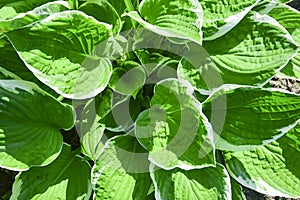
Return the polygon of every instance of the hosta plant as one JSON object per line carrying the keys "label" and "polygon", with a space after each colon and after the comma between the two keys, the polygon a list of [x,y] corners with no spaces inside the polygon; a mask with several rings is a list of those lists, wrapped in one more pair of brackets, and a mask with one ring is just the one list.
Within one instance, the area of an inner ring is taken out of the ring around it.
{"label": "hosta plant", "polygon": [[[270,81],[274,76],[300,80],[300,13],[287,5],[288,1],[278,0],[231,0],[227,1],[207,0],[71,0],[67,1],[35,0],[2,0],[0,7],[0,167],[19,172],[12,187],[11,199],[50,199],[109,199],[113,200],[136,199],[142,200],[153,199],[169,200],[174,199],[190,200],[209,199],[246,199],[240,185],[271,196],[300,197],[300,95],[295,93],[270,87]],[[66,135],[72,136],[72,140],[66,139]]]}

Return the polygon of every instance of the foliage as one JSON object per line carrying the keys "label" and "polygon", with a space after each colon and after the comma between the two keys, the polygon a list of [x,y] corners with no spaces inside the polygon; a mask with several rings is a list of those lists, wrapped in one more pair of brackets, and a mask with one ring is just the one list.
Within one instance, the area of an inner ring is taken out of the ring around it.
{"label": "foliage", "polygon": [[[0,5],[0,167],[19,172],[13,185],[11,199],[113,199],[164,199],[198,200],[203,199],[245,199],[241,185],[271,196],[300,197],[300,158],[300,95],[283,90],[270,88],[268,84],[273,77],[278,76],[300,80],[300,13],[286,5],[287,1],[255,0],[244,1],[240,0],[219,1],[215,0],[126,0],[122,1],[106,0],[70,0],[66,1],[36,0],[4,0]],[[80,137],[80,148],[64,142],[62,133],[67,131]]]}

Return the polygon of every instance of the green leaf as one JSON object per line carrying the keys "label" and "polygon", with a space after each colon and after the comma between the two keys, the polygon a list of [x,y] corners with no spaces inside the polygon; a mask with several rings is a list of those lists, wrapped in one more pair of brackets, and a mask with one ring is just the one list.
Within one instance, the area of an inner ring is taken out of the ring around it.
{"label": "green leaf", "polygon": [[65,11],[69,9],[69,6],[67,2],[61,1],[57,1],[55,2],[50,2],[43,5],[25,13],[22,13],[18,15],[11,19],[5,20],[1,20],[0,18],[0,32],[7,32],[16,29],[21,28],[32,23],[43,19],[49,16],[54,13]]}
{"label": "green leaf", "polygon": [[133,61],[126,61],[122,63],[118,67],[114,68],[109,84],[112,89],[117,92],[124,95],[131,95],[134,97],[137,91],[142,88],[145,83],[146,79],[146,75],[145,71],[140,64],[137,63]]}
{"label": "green leaf", "polygon": [[92,172],[92,182],[94,186],[95,194],[95,199],[122,200],[146,199],[151,185],[151,180],[148,172],[149,168],[149,162],[147,159],[148,154],[139,144],[134,137],[127,135],[125,136],[120,136],[113,138],[107,142],[103,151],[103,152],[95,163]]}
{"label": "green leaf", "polygon": [[260,0],[260,2],[252,9],[255,11],[260,13],[261,14],[268,14],[269,16],[269,12],[273,10],[275,7],[288,3],[293,0]]}
{"label": "green leaf", "polygon": [[111,35],[111,30],[110,25],[96,21],[95,19],[79,11],[66,11],[51,15],[43,20],[20,29],[7,33],[10,40],[16,49],[19,55],[28,67],[40,81],[47,85],[58,93],[67,98],[78,99],[93,97],[103,91],[107,85],[112,72],[112,65],[107,55],[103,55],[108,47],[106,41]]}
{"label": "green leaf", "polygon": [[12,18],[16,16],[20,13],[24,13],[31,10],[48,2],[54,1],[52,0],[25,0],[5,0],[0,3],[0,21],[3,20],[7,20]]}
{"label": "green leaf", "polygon": [[214,157],[214,145],[212,141],[212,131],[210,126],[207,122],[205,116],[203,116],[200,110],[201,104],[192,96],[193,90],[190,85],[186,81],[174,79],[167,79],[156,84],[154,91],[154,95],[151,101],[151,108],[144,111],[139,115],[135,123],[135,133],[137,138],[144,148],[150,152],[149,159],[158,166],[165,169],[170,169],[177,167],[185,169],[198,168],[209,166],[214,166],[215,162]]}
{"label": "green leaf", "polygon": [[125,16],[129,16],[140,24],[144,27],[158,34],[168,37],[172,37],[192,40],[198,43],[202,44],[202,33],[201,28],[203,20],[203,11],[201,6],[199,2],[194,0],[180,1],[182,0],[143,0],[140,4],[139,8],[139,12],[141,16],[135,11],[123,14]]}
{"label": "green leaf", "polygon": [[54,96],[58,96],[56,92],[55,92],[50,88],[38,80],[30,70],[28,69],[15,51],[13,47],[9,41],[5,36],[4,38],[0,38],[0,58],[1,56],[0,62],[0,66],[4,68],[4,70],[6,70],[14,74],[19,77],[23,80],[33,82],[35,83],[42,89]]}
{"label": "green leaf", "polygon": [[[100,98],[100,105],[105,105],[105,100],[104,98],[96,97],[98,99],[91,99],[86,102],[82,111],[78,116],[79,120],[76,124],[76,130],[78,131],[80,138],[81,146],[81,150],[83,154],[87,156],[94,161],[98,158],[102,149],[104,145],[104,140],[103,142],[102,137],[104,133],[105,128],[98,122],[100,118],[97,114],[97,109],[99,105],[99,104],[95,102],[99,100]],[[101,93],[101,95],[105,94],[109,94],[106,89],[105,92]]]}
{"label": "green leaf", "polygon": [[233,179],[232,178],[230,179],[231,185],[231,190],[232,196],[232,200],[247,200],[246,197],[243,192],[242,189],[241,185]]}
{"label": "green leaf", "polygon": [[225,168],[221,165],[217,163],[216,167],[209,167],[201,169],[197,169],[185,171],[177,168],[172,170],[167,171],[162,169],[156,168],[152,166],[151,177],[154,183],[155,189],[155,193],[156,199],[167,199],[190,200],[209,199],[213,200],[224,199],[231,199],[230,178]]}
{"label": "green leaf", "polygon": [[[120,16],[124,13],[125,13],[125,11],[129,12],[132,10],[129,10],[126,6],[126,0],[119,1],[111,0],[104,0],[110,3],[114,8]],[[138,9],[139,1],[140,0],[130,0],[130,1],[132,4],[133,9]]]}
{"label": "green leaf", "polygon": [[92,189],[91,184],[90,172],[91,168],[88,162],[83,160],[81,156],[75,155],[71,152],[71,148],[68,144],[64,144],[62,151],[59,157],[52,163],[44,167],[33,167],[28,171],[18,174],[13,185],[12,194],[11,199],[31,199],[42,200],[65,199],[74,199],[78,200],[83,199],[88,200],[91,194]]}
{"label": "green leaf", "polygon": [[298,126],[293,129],[276,141],[258,148],[252,150],[233,152],[225,152],[225,159],[227,168],[230,173],[239,183],[256,191],[262,193],[273,196],[279,196],[300,198],[300,193],[299,189],[300,181],[300,173],[299,169],[300,163],[299,156],[300,158],[300,123]]}
{"label": "green leaf", "polygon": [[[269,14],[269,15],[277,20],[282,26],[286,28],[293,38],[299,47],[300,45],[300,26],[299,28],[300,20],[300,12],[288,6],[284,5],[274,8]],[[300,52],[298,49],[298,52],[292,59],[286,67],[282,69],[279,75],[287,77],[292,78],[300,79]]]}
{"label": "green leaf", "polygon": [[[288,63],[289,60],[294,56],[297,51],[297,46],[289,33],[275,20],[269,16],[252,13],[243,20],[232,30],[223,36],[215,40],[203,43],[203,46],[211,56],[210,57],[215,64],[219,73],[222,77],[224,83],[228,83],[250,85],[263,85]],[[201,88],[206,88],[206,85],[201,85]]]}
{"label": "green leaf", "polygon": [[[216,143],[218,149],[227,150],[244,150],[258,147],[261,145],[267,144],[279,138],[296,125],[300,118],[300,96],[293,93],[289,93],[282,90],[272,89],[266,89],[251,87],[234,86],[233,88],[227,87],[229,88],[222,89],[212,95],[204,102],[203,111],[207,116],[210,116],[212,112],[225,111],[223,115],[221,115],[212,122],[211,122],[216,134],[218,135],[217,144]],[[225,93],[226,97],[226,106],[212,106],[214,101],[222,100]],[[219,132],[216,126],[219,126],[220,121],[223,122],[223,127]]]}
{"label": "green leaf", "polygon": [[246,1],[240,0],[231,0],[227,1],[211,0],[202,0],[200,2],[203,8],[204,13],[203,26],[202,31],[203,29],[204,40],[213,40],[224,35],[238,24],[251,10],[259,1],[257,0],[250,0]]}
{"label": "green leaf", "polygon": [[101,140],[104,133],[105,128],[99,123],[96,121],[94,121],[94,122],[90,128],[84,132],[81,132],[81,147],[82,153],[90,158],[94,161],[98,158],[104,146],[104,142]]}
{"label": "green leaf", "polygon": [[135,52],[139,60],[146,71],[148,75],[152,74],[155,70],[161,66],[166,62],[170,60],[172,58],[163,55],[154,50],[137,50]]}
{"label": "green leaf", "polygon": [[21,171],[27,170],[30,167],[36,165],[43,166],[52,162],[60,154],[62,143],[62,136],[59,130],[63,129],[67,130],[73,127],[75,119],[73,108],[67,104],[62,104],[32,83],[20,80],[0,80],[0,151],[0,166],[4,168]]}
{"label": "green leaf", "polygon": [[79,10],[84,12],[89,15],[94,17],[96,19],[101,22],[104,22],[112,25],[113,27],[113,32],[114,34],[118,34],[121,30],[122,26],[122,23],[119,15],[115,9],[109,2],[102,0],[88,0],[86,3],[82,4],[79,8]]}
{"label": "green leaf", "polygon": [[18,76],[11,72],[0,66],[0,79],[13,79],[20,80],[20,78]]}

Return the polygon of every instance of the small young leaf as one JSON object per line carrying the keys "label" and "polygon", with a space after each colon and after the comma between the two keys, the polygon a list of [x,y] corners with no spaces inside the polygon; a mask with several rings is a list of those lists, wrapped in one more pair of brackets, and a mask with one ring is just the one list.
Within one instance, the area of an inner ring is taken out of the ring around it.
{"label": "small young leaf", "polygon": [[112,89],[117,92],[124,95],[131,95],[134,97],[138,90],[142,88],[145,83],[146,79],[146,75],[145,71],[142,67],[142,66],[137,63],[133,61],[126,61],[122,63],[121,63],[119,67],[114,68],[109,84]]}

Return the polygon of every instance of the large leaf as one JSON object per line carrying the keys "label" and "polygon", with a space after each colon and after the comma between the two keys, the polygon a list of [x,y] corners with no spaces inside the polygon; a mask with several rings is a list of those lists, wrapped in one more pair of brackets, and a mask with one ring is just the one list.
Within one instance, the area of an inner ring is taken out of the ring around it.
{"label": "large leaf", "polygon": [[25,63],[28,68],[33,72],[38,79],[63,96],[67,98],[79,99],[92,97],[104,90],[108,83],[112,70],[112,66],[105,54],[106,46],[105,40],[109,38],[111,34],[111,29],[110,25],[96,21],[95,19],[79,11],[66,11],[54,14],[38,22],[17,30],[7,33],[10,40],[16,49],[19,55]]}
{"label": "large leaf", "polygon": [[113,25],[113,32],[114,34],[118,34],[120,31],[122,27],[122,23],[120,18],[117,12],[113,6],[112,8],[112,5],[106,1],[100,0],[89,0],[78,8],[80,9],[79,10],[84,12],[89,15],[94,17],[96,19],[101,22],[105,22],[109,24]]}
{"label": "large leaf", "polygon": [[203,8],[204,12],[203,28],[204,40],[213,40],[225,34],[238,24],[247,14],[259,1],[257,0],[250,0],[246,1],[240,0],[231,0],[227,1],[211,0],[201,0],[200,2]]}
{"label": "large leaf", "polygon": [[201,6],[199,2],[194,0],[188,0],[184,1],[180,0],[143,0],[140,4],[139,8],[139,12],[141,16],[135,11],[125,14],[135,20],[139,23],[145,28],[164,36],[171,37],[187,39],[194,41],[198,43],[202,43],[202,33],[201,29],[203,20],[203,11]]}
{"label": "large leaf", "polygon": [[[290,35],[281,25],[272,18],[268,16],[255,13],[251,13],[233,29],[223,36],[215,40],[203,43],[203,46],[210,55],[212,60],[215,64],[218,71],[221,75],[224,83],[229,83],[251,85],[263,85],[286,65],[290,59],[294,56],[297,51],[297,47]],[[205,88],[205,85],[201,85],[201,88]]]}
{"label": "large leaf", "polygon": [[155,193],[156,199],[165,199],[190,200],[209,199],[213,200],[222,199],[231,199],[230,178],[225,168],[221,165],[217,163],[216,167],[209,167],[201,169],[189,170],[187,171],[179,169],[168,170],[168,171],[153,167],[152,166],[151,177],[154,183],[155,189]]}
{"label": "large leaf", "polygon": [[[225,110],[225,116],[220,116],[220,120],[225,117],[224,125],[222,130],[218,131],[215,127],[218,126],[218,119],[211,123],[214,128],[216,133],[220,137],[217,141],[217,148],[228,150],[243,150],[257,147],[264,144],[267,144],[277,139],[295,126],[300,119],[300,95],[295,94],[273,89],[264,89],[252,87],[241,87],[235,86],[235,89],[222,89],[211,96],[204,102],[203,109],[204,113],[209,117],[213,111],[220,110]],[[218,107],[218,106],[212,107],[212,101],[218,101],[224,93],[226,96],[227,105]]]}
{"label": "large leaf", "polygon": [[149,162],[147,159],[148,154],[139,144],[134,137],[127,135],[113,138],[107,142],[103,151],[103,152],[95,163],[92,173],[92,180],[95,192],[95,199],[122,200],[146,199],[151,184],[151,180],[148,172],[149,168]]}
{"label": "large leaf", "polygon": [[158,166],[165,169],[171,169],[175,167],[186,169],[197,168],[214,165],[214,146],[212,142],[212,135],[211,128],[208,124],[205,117],[201,114],[199,102],[192,96],[193,90],[190,85],[186,81],[174,79],[166,79],[155,85],[154,95],[151,101],[151,108],[148,109],[142,112],[138,117],[135,124],[135,133],[137,138],[144,148],[150,152],[149,159]]}
{"label": "large leaf", "polygon": [[14,74],[19,77],[23,80],[32,82],[36,83],[39,87],[54,96],[58,96],[56,92],[55,92],[50,88],[38,80],[31,71],[27,68],[23,62],[19,57],[15,50],[9,41],[5,36],[4,38],[0,38],[0,66],[2,67],[6,70]]}
{"label": "large leaf", "polygon": [[[271,16],[276,19],[279,23],[287,29],[293,38],[296,42],[299,47],[300,45],[300,28],[299,23],[300,25],[300,12],[288,6],[279,6],[275,8],[268,14]],[[298,52],[289,63],[281,72],[280,75],[283,76],[287,76],[293,78],[300,79],[300,51],[298,51]]]}
{"label": "large leaf", "polygon": [[91,168],[88,162],[83,160],[83,158],[71,152],[71,148],[68,144],[64,144],[62,151],[60,155],[54,162],[47,166],[43,167],[33,167],[28,171],[18,174],[13,185],[11,200],[18,199],[52,200],[55,199],[70,199],[79,200],[83,199],[88,200],[91,194],[92,189],[91,184],[90,172]]}
{"label": "large leaf", "polygon": [[59,1],[55,2],[50,2],[34,9],[34,10],[26,12],[27,13],[22,13],[11,19],[5,20],[1,20],[0,18],[0,32],[6,32],[19,28],[23,27],[27,25],[45,18],[54,13],[68,10],[69,6],[67,2],[62,1]]}
{"label": "large leaf", "polygon": [[7,20],[12,18],[16,16],[20,13],[24,13],[33,9],[48,2],[54,1],[52,0],[10,0],[0,1],[0,21],[3,20]]}
{"label": "large leaf", "polygon": [[300,173],[299,169],[300,163],[300,124],[278,140],[253,150],[233,152],[225,152],[225,160],[227,168],[232,176],[240,183],[258,192],[273,196],[300,197],[299,184],[300,186]]}
{"label": "large leaf", "polygon": [[45,92],[40,89],[34,84],[20,80],[0,80],[0,154],[0,166],[4,168],[22,171],[26,170],[30,167],[36,165],[46,165],[53,161],[60,153],[62,145],[62,136],[59,130],[62,129],[70,129],[74,124],[74,113],[72,107],[61,103]]}

